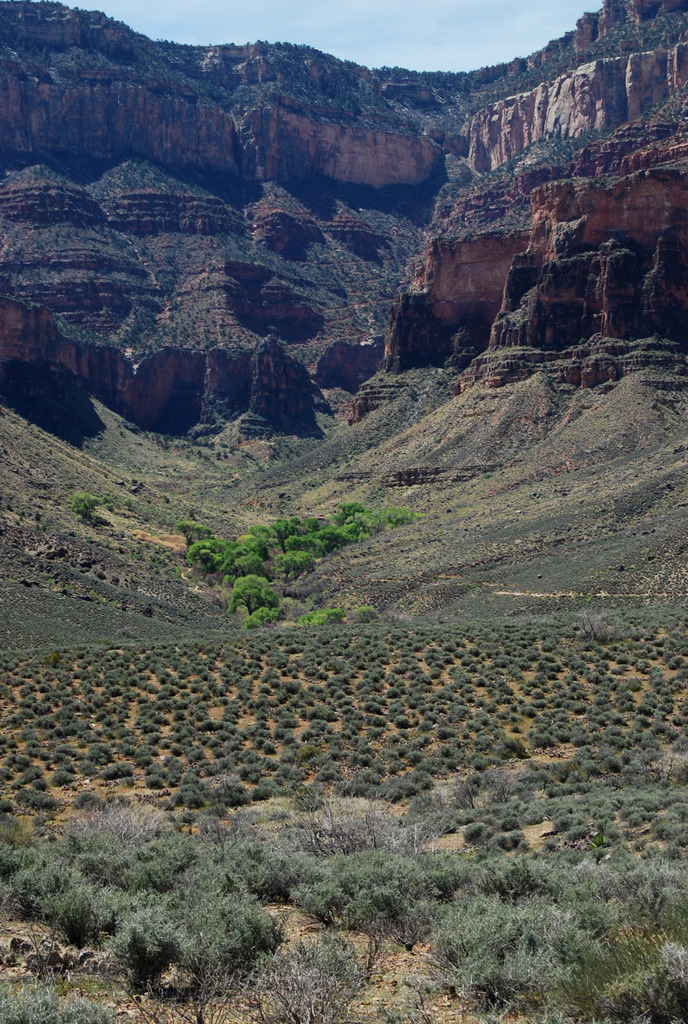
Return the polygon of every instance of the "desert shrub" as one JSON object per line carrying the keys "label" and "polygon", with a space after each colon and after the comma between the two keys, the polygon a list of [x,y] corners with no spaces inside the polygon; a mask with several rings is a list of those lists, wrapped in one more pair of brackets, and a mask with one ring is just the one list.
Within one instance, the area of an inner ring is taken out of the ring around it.
{"label": "desert shrub", "polygon": [[164,815],[144,807],[131,807],[118,801],[95,809],[70,821],[68,832],[82,844],[87,843],[90,835],[101,835],[116,841],[124,846],[140,846],[166,830],[168,826]]}
{"label": "desert shrub", "polygon": [[317,877],[308,879],[294,889],[292,897],[296,904],[326,926],[341,923],[352,929],[370,933],[394,935],[400,941],[416,943],[410,936],[421,934],[427,922],[426,900],[435,894],[434,883],[417,857],[393,855],[375,850],[360,853],[338,854],[319,864]]}
{"label": "desert shrub", "polygon": [[180,941],[178,930],[167,909],[156,905],[141,906],[123,919],[117,930],[111,944],[113,954],[132,986],[138,990],[157,984],[162,974],[180,956]]}
{"label": "desert shrub", "polygon": [[318,609],[300,617],[296,625],[304,626],[313,625],[317,626],[332,623],[342,622],[345,616],[344,610],[333,608]]}
{"label": "desert shrub", "polygon": [[564,983],[578,956],[580,936],[572,918],[541,902],[508,905],[495,898],[486,897],[452,907],[435,933],[434,970],[439,980],[484,1007],[504,1006],[514,1002],[526,1003],[540,1000],[559,983]]}
{"label": "desert shrub", "polygon": [[101,773],[101,777],[106,780],[112,781],[117,780],[127,780],[133,778],[133,769],[132,765],[126,762],[115,762],[106,766]]}
{"label": "desert shrub", "polygon": [[51,895],[44,903],[43,910],[46,917],[50,922],[56,925],[66,942],[81,948],[88,944],[96,944],[103,928],[114,920],[114,903],[108,899],[107,890],[94,886],[84,879],[76,878],[71,884],[60,892]]}
{"label": "desert shrub", "polygon": [[89,999],[72,997],[62,998],[49,989],[33,988],[23,990],[17,994],[0,994],[0,1024],[112,1024],[114,1017],[111,1011],[101,1003],[97,1003]]}
{"label": "desert shrub", "polygon": [[259,958],[276,951],[282,940],[282,932],[278,923],[255,902],[248,898],[217,898],[215,894],[205,893],[182,905],[179,921],[180,947],[176,961],[192,988],[207,988],[214,977],[236,977],[252,968]]}
{"label": "desert shrub", "polygon": [[259,1024],[335,1024],[345,1018],[350,1005],[363,983],[363,976],[356,960],[355,951],[348,944],[334,940],[326,940],[309,944],[300,943],[291,949],[273,957],[253,979],[250,990],[253,1009]]}
{"label": "desert shrub", "polygon": [[293,821],[288,833],[288,839],[292,846],[300,851],[324,858],[335,853],[351,854],[368,850],[378,850],[392,852],[413,852],[422,847],[429,837],[417,823],[411,824],[402,822],[389,809],[369,802],[362,805],[346,799],[332,799],[325,802],[324,806]]}
{"label": "desert shrub", "polygon": [[102,499],[87,492],[78,492],[70,499],[70,509],[77,517],[87,522],[93,522],[96,518],[95,514],[98,507],[103,504]]}
{"label": "desert shrub", "polygon": [[379,619],[379,614],[373,606],[367,605],[363,605],[356,608],[352,614],[352,621],[356,623],[369,623]]}
{"label": "desert shrub", "polygon": [[58,806],[58,802],[49,794],[33,788],[24,788],[18,790],[15,796],[15,801],[19,804],[29,808],[34,811],[39,812],[48,812],[56,810]]}
{"label": "desert shrub", "polygon": [[537,895],[555,895],[559,891],[561,884],[555,872],[553,872],[550,865],[524,856],[513,859],[500,859],[496,863],[492,861],[481,870],[477,878],[477,883],[481,891],[487,895],[498,896],[503,902],[516,903],[532,898]]}
{"label": "desert shrub", "polygon": [[24,858],[22,865],[7,878],[5,884],[5,893],[16,916],[23,920],[41,919],[48,902],[78,882],[79,876],[72,866],[57,858],[52,858],[45,852],[34,851],[31,856]]}
{"label": "desert shrub", "polygon": [[664,935],[638,929],[629,930],[603,943],[588,943],[579,969],[563,988],[564,995],[571,1009],[588,1016],[625,1021],[645,1020],[662,1024],[686,1019],[688,1012],[688,947],[682,943],[670,940]]}
{"label": "desert shrub", "polygon": [[75,780],[73,773],[68,771],[64,768],[61,767],[56,769],[52,776],[51,782],[53,786],[59,787],[64,786],[69,786],[73,784]]}

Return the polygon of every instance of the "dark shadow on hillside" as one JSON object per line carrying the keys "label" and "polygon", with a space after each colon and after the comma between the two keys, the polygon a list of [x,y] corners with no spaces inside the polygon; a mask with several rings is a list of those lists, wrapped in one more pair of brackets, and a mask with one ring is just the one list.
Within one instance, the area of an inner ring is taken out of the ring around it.
{"label": "dark shadow on hillside", "polygon": [[297,199],[322,220],[331,220],[336,215],[338,201],[353,209],[373,210],[382,213],[401,216],[420,226],[427,224],[431,219],[437,194],[448,178],[442,161],[433,174],[419,185],[392,185],[377,189],[371,186],[343,184],[320,176],[308,177],[299,182],[284,183],[284,187]]}
{"label": "dark shadow on hillside", "polygon": [[182,189],[198,189],[216,196],[235,209],[240,210],[247,204],[256,202],[262,194],[263,187],[262,182],[245,181],[237,176],[168,165],[139,156],[122,154],[114,158],[100,160],[86,157],[75,157],[67,153],[46,152],[22,155],[8,154],[0,157],[0,173],[20,173],[33,168],[41,168],[41,176],[52,173],[56,180],[62,180],[84,188],[97,184],[104,175],[121,167],[125,176],[120,184],[123,191],[159,186],[163,192],[170,186],[178,185]]}
{"label": "dark shadow on hillside", "polygon": [[87,438],[92,438],[103,432],[105,425],[96,411],[90,397],[82,390],[72,385],[62,388],[59,396],[4,395],[4,400],[8,406],[25,419],[49,433],[77,448],[81,448]]}

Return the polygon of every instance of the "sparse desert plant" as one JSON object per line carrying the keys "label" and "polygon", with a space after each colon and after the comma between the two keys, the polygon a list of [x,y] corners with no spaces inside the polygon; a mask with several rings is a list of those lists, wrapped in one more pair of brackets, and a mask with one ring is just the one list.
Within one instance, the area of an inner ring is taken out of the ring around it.
{"label": "sparse desert plant", "polygon": [[580,938],[573,919],[542,902],[512,906],[492,897],[474,900],[449,910],[434,935],[433,963],[435,975],[443,984],[456,990],[467,1000],[483,1007],[497,1007],[517,1003],[538,1003],[566,979],[577,958]]}
{"label": "sparse desert plant", "polygon": [[112,1024],[115,1016],[103,1003],[84,998],[76,997],[60,998],[51,988],[32,987],[23,989],[16,993],[0,994],[0,1024]]}
{"label": "sparse desert plant", "polygon": [[339,1024],[347,1019],[350,1006],[363,983],[363,976],[352,947],[341,941],[328,939],[310,944],[300,943],[289,950],[273,957],[253,979],[249,989],[254,1017],[261,1024]]}
{"label": "sparse desert plant", "polygon": [[195,991],[208,991],[217,978],[237,979],[248,972],[259,958],[274,953],[282,942],[282,931],[279,923],[250,898],[242,897],[218,899],[215,894],[195,893],[192,899],[181,906],[179,924],[180,946],[176,961],[189,986]]}
{"label": "sparse desert plant", "polygon": [[76,834],[100,833],[108,836],[125,846],[136,846],[144,844],[169,826],[166,818],[162,813],[153,811],[147,807],[131,807],[118,801],[76,817],[70,821],[69,829]]}
{"label": "sparse desert plant", "polygon": [[193,544],[201,540],[212,538],[212,530],[201,524],[191,520],[182,520],[175,523],[175,528],[179,534],[183,536],[186,542],[187,550]]}
{"label": "sparse desert plant", "polygon": [[576,621],[576,625],[583,635],[589,640],[597,640],[605,636],[610,634],[611,630],[608,618],[606,614],[602,612],[589,609],[585,609],[579,613]]}
{"label": "sparse desert plant", "polygon": [[112,913],[107,896],[107,890],[101,887],[97,887],[84,879],[75,879],[73,883],[62,891],[50,895],[44,903],[43,910],[45,915],[59,930],[66,942],[80,949],[89,944],[97,943],[101,930],[108,920],[112,918]]}
{"label": "sparse desert plant", "polygon": [[87,492],[78,492],[71,497],[70,504],[71,511],[79,518],[87,522],[92,523],[96,520],[96,509],[103,504],[102,499],[94,495]]}
{"label": "sparse desert plant", "polygon": [[141,907],[125,917],[116,932],[111,944],[112,952],[133,988],[140,990],[155,986],[163,973],[180,956],[180,938],[176,927],[167,909],[161,906],[151,905]]}
{"label": "sparse desert plant", "polygon": [[688,948],[680,942],[668,940],[665,935],[635,929],[614,937],[605,943],[590,943],[585,947],[580,968],[562,989],[569,1007],[587,1016],[631,1022],[642,1018],[655,1024],[669,1024],[673,1021],[685,1020],[688,1013]]}
{"label": "sparse desert plant", "polygon": [[299,850],[320,857],[326,857],[336,853],[350,854],[367,850],[381,850],[401,852],[410,852],[422,848],[429,837],[419,824],[404,824],[389,810],[372,802],[359,803],[355,801],[330,799],[319,809],[294,819],[289,832],[289,840]]}

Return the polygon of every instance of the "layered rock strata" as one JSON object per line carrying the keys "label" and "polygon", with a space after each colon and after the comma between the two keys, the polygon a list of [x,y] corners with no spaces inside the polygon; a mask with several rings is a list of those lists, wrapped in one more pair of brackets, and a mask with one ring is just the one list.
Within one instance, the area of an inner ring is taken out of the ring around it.
{"label": "layered rock strata", "polygon": [[384,368],[397,373],[415,366],[444,363],[450,357],[457,366],[464,365],[488,344],[492,324],[501,307],[505,280],[514,257],[527,246],[528,234],[523,232],[508,234],[486,232],[473,238],[465,239],[443,237],[429,241],[422,267],[414,279],[410,291],[398,297],[393,308],[385,340]]}
{"label": "layered rock strata", "polygon": [[[400,117],[350,117],[335,119],[317,103],[301,102],[275,88],[254,106],[228,103],[239,86],[256,87],[278,79],[277,69],[267,57],[266,45],[193,48],[154,43],[96,12],[73,10],[56,3],[32,4],[24,0],[0,3],[0,38],[15,49],[0,60],[0,131],[4,153],[19,156],[37,153],[110,162],[135,156],[169,166],[258,181],[268,178],[294,181],[319,174],[339,182],[380,187],[400,184],[415,185],[429,178],[442,158],[442,148],[430,134],[419,133]],[[79,51],[78,60],[62,59],[59,68],[38,66],[34,55],[44,47],[63,54]],[[314,63],[306,77],[316,81],[322,72]],[[163,69],[156,79],[145,66],[156,63]],[[366,69],[355,69],[359,80],[370,76]]]}
{"label": "layered rock strata", "polygon": [[64,394],[75,385],[141,428],[168,434],[182,434],[201,422],[214,426],[250,413],[276,429],[294,433],[318,433],[315,417],[316,402],[325,405],[322,396],[302,365],[287,355],[274,337],[258,345],[253,353],[217,349],[206,352],[167,347],[135,365],[115,347],[80,344],[63,336],[47,308],[28,304],[0,295],[0,392],[10,399]]}
{"label": "layered rock strata", "polygon": [[549,83],[542,83],[535,89],[512,96],[484,108],[473,116],[468,128],[469,162],[479,172],[493,170],[522,153],[530,145],[545,137],[578,138],[592,131],[609,132],[628,121],[633,121],[655,105],[680,92],[688,80],[688,43],[681,43],[676,46],[622,57],[598,60],[583,65]]}
{"label": "layered rock strata", "polygon": [[529,374],[535,365],[545,364],[559,381],[589,387],[653,365],[684,374],[684,352],[688,350],[688,174],[680,169],[664,168],[641,172],[615,180],[583,180],[552,183],[532,193],[533,227],[528,251],[515,257],[505,284],[503,306],[492,327],[489,347],[462,376],[458,391],[480,380],[494,385]]}

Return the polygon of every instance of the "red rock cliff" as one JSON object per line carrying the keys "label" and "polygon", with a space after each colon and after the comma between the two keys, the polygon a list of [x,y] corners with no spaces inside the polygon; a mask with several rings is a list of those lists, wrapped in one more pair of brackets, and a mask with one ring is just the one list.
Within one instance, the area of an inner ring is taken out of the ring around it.
{"label": "red rock cliff", "polygon": [[464,374],[459,388],[480,380],[500,383],[533,372],[533,367],[558,361],[560,378],[572,383],[601,383],[643,366],[662,365],[650,342],[635,343],[655,336],[676,344],[667,350],[675,372],[685,372],[684,360],[671,354],[688,352],[688,174],[681,169],[658,168],[608,182],[597,180],[564,181],[543,186],[532,194],[534,224],[528,251],[514,259],[505,287],[503,307],[493,325],[488,352],[480,356]]}
{"label": "red rock cliff", "polygon": [[527,246],[528,233],[503,234],[487,232],[470,239],[443,237],[431,240],[427,247],[424,262],[413,281],[411,289],[396,300],[385,339],[384,368],[398,372],[413,366],[444,362],[451,355],[459,366],[487,345],[491,324],[501,307],[505,281],[514,256]]}
{"label": "red rock cliff", "polygon": [[283,432],[316,433],[315,404],[322,397],[303,366],[287,355],[274,338],[259,344],[253,354],[212,350],[208,353],[168,347],[134,365],[114,347],[79,344],[61,335],[51,313],[44,307],[29,305],[0,295],[0,392],[11,398],[63,394],[68,385],[76,385],[143,429],[181,435],[200,422],[218,424],[248,412]]}
{"label": "red rock cliff", "polygon": [[[417,184],[427,179],[444,156],[440,144],[397,115],[371,117],[365,110],[333,117],[330,110],[269,90],[266,99],[247,109],[230,101],[238,85],[260,85],[277,79],[279,70],[267,58],[264,43],[249,47],[186,48],[154,43],[97,13],[70,9],[56,3],[33,4],[22,0],[0,2],[0,41],[18,49],[0,61],[0,134],[6,154],[52,153],[108,161],[135,156],[173,166],[257,179],[298,180],[318,173],[340,182],[382,187],[394,184]],[[30,55],[48,47],[59,53],[57,66],[42,64]],[[223,103],[211,97],[198,81],[227,92]],[[315,64],[310,71],[311,80],[322,76]],[[370,76],[366,69],[360,69],[359,80]]]}

